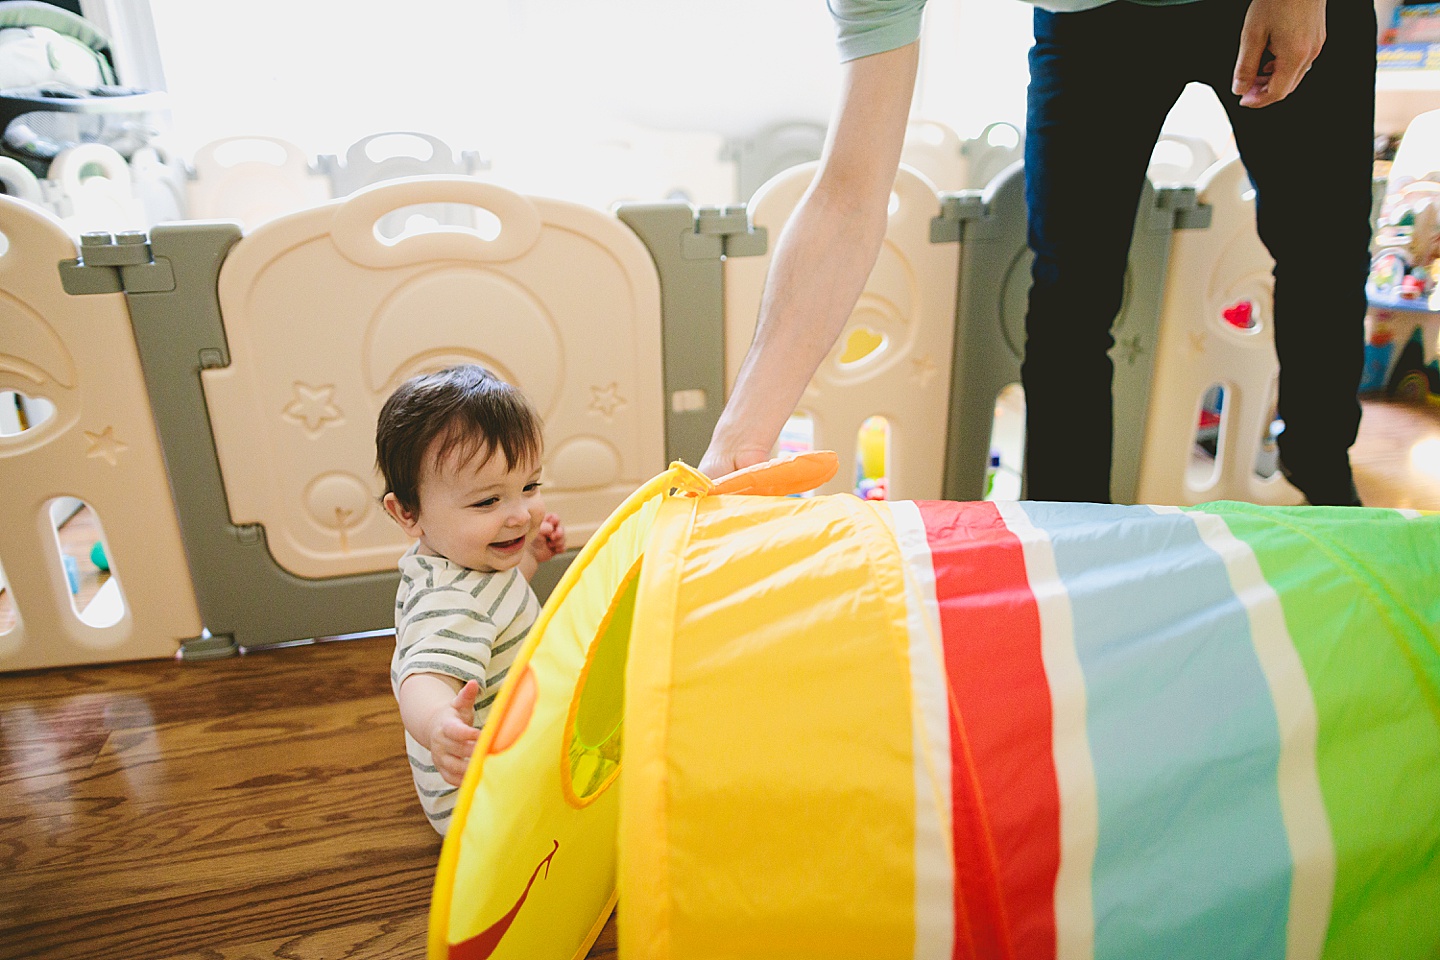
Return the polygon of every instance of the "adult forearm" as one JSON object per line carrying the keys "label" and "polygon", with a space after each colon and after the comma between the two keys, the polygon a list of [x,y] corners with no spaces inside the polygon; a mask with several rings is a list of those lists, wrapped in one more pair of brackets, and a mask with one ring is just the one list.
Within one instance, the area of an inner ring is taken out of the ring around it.
{"label": "adult forearm", "polygon": [[892,192],[918,65],[918,43],[848,62],[842,75],[841,94],[817,177],[778,238],[759,311],[756,333],[699,469],[714,478],[764,460],[808,383],[839,336],[874,266],[886,228],[888,201]]}
{"label": "adult forearm", "polygon": [[759,456],[768,451],[801,398],[807,384],[836,341],[858,299],[876,259],[886,227],[885,203],[856,197],[822,182],[802,201],[779,238],[763,294],[755,336],[738,375],[731,399],[717,425],[716,442],[733,451],[752,450]]}

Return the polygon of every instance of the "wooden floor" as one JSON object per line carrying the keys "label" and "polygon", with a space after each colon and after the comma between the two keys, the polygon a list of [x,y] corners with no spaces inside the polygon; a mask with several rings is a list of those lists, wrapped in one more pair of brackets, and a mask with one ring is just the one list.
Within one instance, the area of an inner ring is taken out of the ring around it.
{"label": "wooden floor", "polygon": [[[280,957],[296,960],[380,960],[422,957],[429,893],[440,844],[420,813],[403,754],[401,727],[387,681],[391,636],[280,649],[209,663],[147,662],[0,676],[0,959],[239,960]],[[1358,486],[1369,505],[1440,510],[1440,409],[1370,401],[1355,454]],[[613,918],[589,956],[615,956]],[[88,547],[89,533],[62,530],[62,539]]]}

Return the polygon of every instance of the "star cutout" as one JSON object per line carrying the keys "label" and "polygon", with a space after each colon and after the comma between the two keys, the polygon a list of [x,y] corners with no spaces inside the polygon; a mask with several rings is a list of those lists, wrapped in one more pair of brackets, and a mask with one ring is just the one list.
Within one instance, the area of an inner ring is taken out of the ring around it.
{"label": "star cutout", "polygon": [[913,358],[912,363],[914,377],[921,389],[925,388],[938,373],[938,367],[930,357],[921,355]]}
{"label": "star cutout", "polygon": [[335,388],[332,384],[314,388],[301,382],[295,382],[295,398],[284,409],[283,414],[287,420],[302,424],[307,432],[312,436],[318,434],[328,421],[339,421],[344,414],[331,402]]}
{"label": "star cutout", "polygon": [[628,402],[618,394],[618,383],[612,382],[604,387],[591,386],[592,398],[588,409],[599,413],[608,420],[612,418],[615,411],[626,406]]}
{"label": "star cutout", "polygon": [[90,445],[85,453],[88,458],[102,458],[112,466],[116,466],[118,462],[118,454],[128,449],[127,445],[115,438],[112,426],[107,426],[100,434],[84,431],[85,436]]}

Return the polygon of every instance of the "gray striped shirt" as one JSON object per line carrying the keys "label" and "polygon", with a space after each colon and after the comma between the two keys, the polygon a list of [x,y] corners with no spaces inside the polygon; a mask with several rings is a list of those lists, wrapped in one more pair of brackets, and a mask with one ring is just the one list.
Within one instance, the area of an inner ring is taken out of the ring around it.
{"label": "gray striped shirt", "polygon": [[[396,647],[391,666],[392,689],[397,697],[402,680],[415,673],[431,673],[453,677],[463,682],[476,679],[481,684],[472,722],[480,729],[538,612],[539,603],[526,580],[516,568],[499,572],[477,572],[440,557],[416,555],[417,543],[399,561],[401,579],[395,604]],[[419,799],[431,824],[444,835],[455,805],[457,789],[446,783],[435,768],[430,752],[406,732],[407,753]]]}

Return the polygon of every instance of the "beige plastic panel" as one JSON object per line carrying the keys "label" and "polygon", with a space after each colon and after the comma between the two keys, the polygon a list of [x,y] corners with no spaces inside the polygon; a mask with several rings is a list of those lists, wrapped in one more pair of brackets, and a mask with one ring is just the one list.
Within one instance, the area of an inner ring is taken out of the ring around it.
{"label": "beige plastic panel", "polygon": [[1176,185],[1196,185],[1199,180],[1216,162],[1218,158],[1213,148],[1204,138],[1165,133],[1158,137],[1147,171],[1147,177],[1155,186]]}
{"label": "beige plastic panel", "polygon": [[[374,464],[374,427],[382,402],[405,377],[459,362],[480,362],[526,392],[546,420],[546,503],[565,520],[572,546],[582,543],[635,486],[664,468],[659,281],[648,252],[632,231],[607,214],[567,202],[529,198],[468,178],[430,177],[388,182],[261,227],[235,245],[222,267],[219,292],[232,363],[202,374],[232,519],[238,524],[263,523],[271,552],[280,566],[300,576],[315,578],[391,569],[408,540],[376,504],[382,490]],[[398,208],[432,203],[466,203],[497,216],[501,228],[493,240],[453,228],[412,235],[392,244],[378,240],[374,225]]]}
{"label": "beige plastic panel", "polygon": [[[0,197],[0,229],[6,248],[0,259],[0,388],[50,400],[57,410],[47,421],[22,434],[0,437],[0,556],[18,614],[18,625],[0,638],[0,670],[174,656],[182,640],[200,635],[201,624],[123,294],[68,296],[62,291],[57,263],[77,256],[76,246],[57,219],[8,197]],[[74,613],[47,504],[60,495],[82,498],[94,508],[103,526],[112,566],[128,608],[110,627],[91,627]]]}
{"label": "beige plastic panel", "polygon": [[[887,476],[891,499],[938,499],[942,493],[960,244],[930,242],[930,221],[940,212],[940,200],[929,181],[903,164],[897,174],[887,233],[875,267],[837,343],[807,386],[798,409],[813,419],[816,448],[836,450],[843,468],[821,491],[827,493],[853,490],[857,434],[865,418],[877,414],[889,420],[890,442]],[[754,333],[758,308],[771,254],[727,259],[724,266],[726,326],[726,383],[731,388]],[[766,183],[752,199],[748,209],[753,222],[776,238],[813,177],[818,165],[811,163],[789,169]],[[851,365],[839,363],[847,349],[880,342],[881,346]]]}
{"label": "beige plastic panel", "polygon": [[53,190],[52,203],[63,213],[61,218],[67,229],[74,235],[95,231],[145,230],[149,225],[144,207],[134,194],[130,169],[124,158],[115,150],[102,144],[89,143],[75,146],[60,152],[50,166],[47,177]]}
{"label": "beige plastic panel", "polygon": [[974,139],[964,140],[948,125],[933,120],[915,119],[908,122],[900,162],[911,167],[931,181],[937,191],[946,192],[983,188],[1004,169],[1023,157],[1023,133],[1015,125],[1002,121],[989,124]]}
{"label": "beige plastic panel", "polygon": [[[1199,201],[1212,207],[1211,225],[1204,229],[1184,229],[1175,231],[1159,330],[1153,383],[1137,488],[1137,503],[1188,505],[1222,499],[1277,505],[1300,504],[1303,496],[1278,474],[1266,479],[1254,474],[1256,455],[1268,431],[1278,367],[1273,341],[1273,261],[1256,232],[1253,196],[1242,164],[1236,159],[1212,167],[1198,183]],[[1205,393],[1217,383],[1225,388],[1225,410],[1215,469],[1191,467],[1198,418]],[[1253,303],[1256,326],[1246,331],[1226,322],[1224,312],[1244,300]]]}
{"label": "beige plastic panel", "polygon": [[307,157],[299,147],[280,139],[247,136],[216,140],[202,147],[193,158],[194,178],[190,183],[188,193],[188,216],[192,219],[222,219],[238,221],[248,230],[280,216],[319,205],[330,199],[328,180],[311,172]]}
{"label": "beige plastic panel", "polygon": [[18,161],[9,157],[0,157],[0,186],[7,195],[39,205],[43,203],[39,181],[29,169]]}

